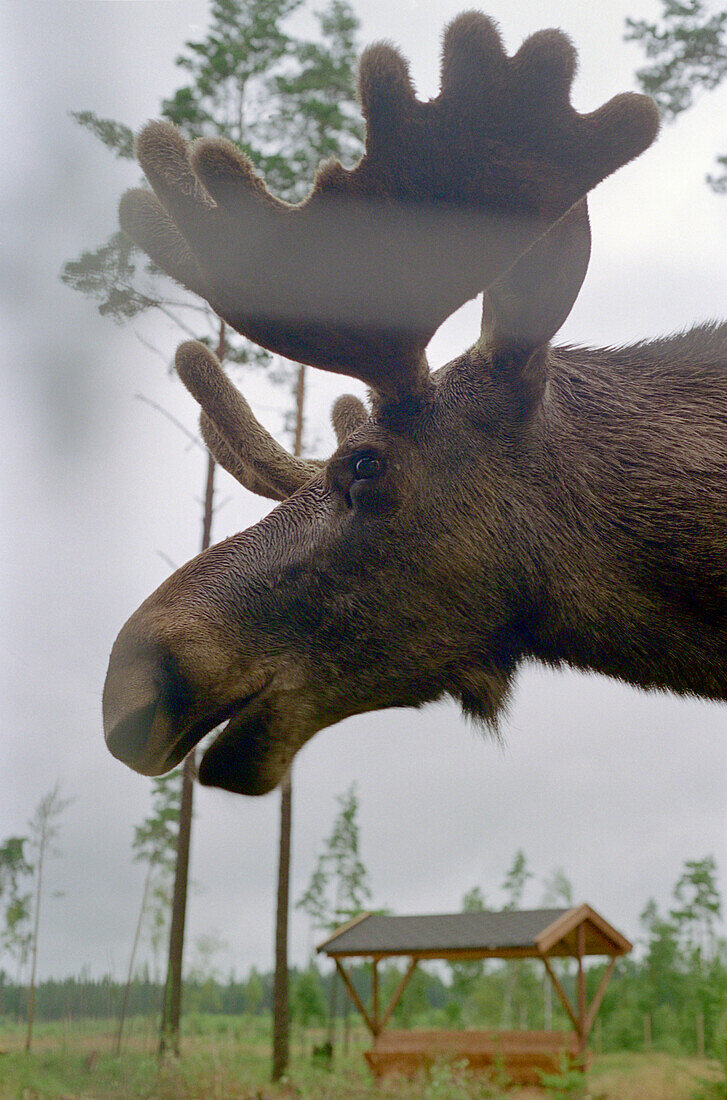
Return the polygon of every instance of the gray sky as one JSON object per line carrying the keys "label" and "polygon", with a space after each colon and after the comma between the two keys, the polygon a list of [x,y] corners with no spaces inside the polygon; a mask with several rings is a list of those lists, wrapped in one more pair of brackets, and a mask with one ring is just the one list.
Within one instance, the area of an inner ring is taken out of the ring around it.
{"label": "gray sky", "polygon": [[[68,119],[68,110],[89,109],[138,127],[181,80],[172,62],[186,38],[202,34],[206,2],[4,3],[0,5],[0,92],[6,108],[2,122],[0,315],[6,348],[1,368],[5,391],[0,432],[2,511],[0,796],[0,838],[23,832],[38,800],[57,780],[74,802],[64,815],[60,857],[50,865],[39,961],[41,974],[123,972],[142,889],[142,871],[129,860],[132,828],[149,810],[149,783],[109,757],[101,735],[100,698],[108,652],[120,625],[170,570],[161,553],[180,565],[198,550],[203,469],[202,453],[135,394],[160,403],[194,432],[196,411],[149,341],[170,359],[179,336],[156,320],[120,330],[57,279],[62,263],[104,240],[115,227],[117,197],[137,176]],[[454,910],[475,883],[493,906],[503,901],[499,886],[517,848],[523,848],[536,877],[524,902],[538,905],[544,876],[561,865],[574,884],[576,900],[589,900],[630,937],[638,936],[638,914],[650,895],[665,905],[684,860],[712,853],[727,873],[727,711],[719,706],[636,692],[602,678],[528,668],[522,673],[502,747],[471,732],[452,705],[358,717],[317,735],[296,759],[292,897],[300,896],[335,811],[335,797],[355,781],[361,801],[362,856],[370,872],[375,904],[401,912]],[[567,341],[619,343],[675,330],[725,313],[727,198],[714,197],[702,180],[723,147],[727,89],[702,98],[646,155],[601,186],[591,201],[594,244],[589,276],[561,337]],[[230,946],[218,963],[239,973],[272,963],[278,794],[255,800],[197,789],[188,939],[216,930]],[[654,16],[658,5],[644,0],[612,0],[595,8],[575,0],[551,0],[548,17],[527,0],[493,0],[487,11],[500,21],[510,50],[541,25],[560,25],[572,35],[582,58],[573,102],[586,111],[630,86],[641,56],[621,39],[624,16]],[[363,43],[387,36],[409,56],[421,95],[435,94],[440,31],[465,0],[358,0]],[[220,539],[260,518],[265,506],[222,474],[214,535]],[[436,366],[461,351],[477,334],[478,308],[469,303],[434,336],[429,359]],[[331,446],[321,411],[348,385],[316,374],[308,436]],[[262,401],[261,419],[279,429],[285,396],[256,380],[246,389]],[[292,958],[303,963],[309,942],[307,920],[292,912]]]}

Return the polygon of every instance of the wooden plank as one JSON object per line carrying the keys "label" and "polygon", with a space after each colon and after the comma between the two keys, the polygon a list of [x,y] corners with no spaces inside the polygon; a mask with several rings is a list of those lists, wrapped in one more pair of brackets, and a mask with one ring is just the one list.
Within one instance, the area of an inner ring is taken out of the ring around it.
{"label": "wooden plank", "polygon": [[584,1064],[578,1053],[578,1038],[573,1032],[541,1032],[449,1031],[428,1030],[424,1031],[393,1031],[380,1035],[372,1050],[365,1052],[365,1058],[377,1078],[396,1073],[412,1077],[435,1061],[443,1059],[464,1060],[472,1071],[489,1070],[495,1065],[501,1065],[515,1084],[539,1085],[541,1072],[559,1073],[564,1060],[574,1068],[584,1069]]}
{"label": "wooden plank", "polygon": [[576,1032],[579,1033],[579,1023],[578,1018],[557,976],[553,970],[547,957],[543,955],[543,961],[545,968],[553,983],[559,998],[571,1021]]}
{"label": "wooden plank", "polygon": [[372,962],[372,1018],[374,1029],[374,1035],[378,1035],[381,1029],[379,1022],[379,989],[378,958],[374,958]]}
{"label": "wooden plank", "polygon": [[338,958],[334,960],[337,969],[343,980],[346,988],[372,1034],[376,1038],[376,1033],[375,1025],[359,997],[350,979],[348,974]]}
{"label": "wooden plank", "polygon": [[406,971],[397,986],[386,1009],[380,1025],[380,1033],[384,1029],[400,1000],[417,966],[417,960],[412,958]]}

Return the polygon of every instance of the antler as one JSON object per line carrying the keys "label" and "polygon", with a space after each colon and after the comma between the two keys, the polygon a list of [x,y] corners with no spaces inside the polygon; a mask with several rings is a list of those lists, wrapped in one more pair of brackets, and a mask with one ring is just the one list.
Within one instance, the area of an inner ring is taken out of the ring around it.
{"label": "antler", "polygon": [[[216,356],[200,341],[187,341],[178,347],[175,358],[175,367],[184,384],[201,407],[200,426],[203,439],[217,462],[238,481],[255,494],[275,500],[284,500],[313,477],[325,463],[317,460],[302,460],[288,453],[257,420],[244,397],[230,382]],[[331,412],[339,444],[368,416],[359,400],[350,394],[337,399]]]}
{"label": "antler", "polygon": [[576,55],[567,37],[555,30],[534,34],[511,59],[505,53],[493,22],[473,11],[454,19],[444,37],[440,95],[425,104],[415,98],[405,60],[383,43],[367,49],[360,63],[359,90],[367,128],[366,154],[352,171],[333,161],[320,170],[310,197],[298,207],[274,199],[238,148],[220,139],[202,139],[188,146],[171,124],[149,123],[138,139],[138,156],[154,191],[129,192],[121,202],[122,227],[165,271],[205,298],[230,325],[261,345],[294,360],[357,377],[387,395],[420,386],[428,373],[423,350],[437,327],[458,306],[501,277],[517,259],[598,182],[647,148],[658,130],[657,110],[647,96],[620,94],[591,114],[578,114],[568,102]]}

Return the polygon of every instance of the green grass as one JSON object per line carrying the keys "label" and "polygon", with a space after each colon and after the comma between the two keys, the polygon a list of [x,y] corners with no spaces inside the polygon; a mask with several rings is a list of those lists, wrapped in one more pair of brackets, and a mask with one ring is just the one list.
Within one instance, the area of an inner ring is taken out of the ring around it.
{"label": "green grass", "polygon": [[[24,1027],[0,1020],[0,1100],[294,1100],[500,1100],[506,1094],[498,1087],[455,1066],[435,1065],[428,1077],[413,1083],[392,1081],[376,1088],[360,1052],[370,1044],[362,1030],[353,1031],[348,1056],[339,1053],[331,1070],[312,1063],[312,1043],[322,1041],[323,1035],[293,1033],[289,1079],[274,1087],[270,1083],[270,1031],[267,1019],[189,1014],[184,1026],[181,1059],[170,1057],[160,1066],[155,1054],[156,1036],[153,1022],[138,1018],[130,1021],[121,1057],[113,1055],[113,1028],[107,1021],[65,1022],[36,1025],[32,1053],[23,1052]],[[581,1095],[592,1100],[692,1100],[703,1080],[718,1077],[718,1066],[702,1061],[657,1054],[620,1053],[596,1057]],[[543,1096],[575,1096],[571,1082],[553,1080],[549,1091],[525,1090],[509,1092],[508,1099]]]}

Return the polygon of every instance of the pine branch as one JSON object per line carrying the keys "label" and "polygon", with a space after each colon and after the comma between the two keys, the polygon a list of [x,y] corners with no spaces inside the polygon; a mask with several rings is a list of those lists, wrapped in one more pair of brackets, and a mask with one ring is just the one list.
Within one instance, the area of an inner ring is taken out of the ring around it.
{"label": "pine branch", "polygon": [[75,112],[71,111],[70,115],[76,122],[95,136],[120,159],[134,159],[134,133],[128,126],[113,120],[100,118],[90,111]]}

